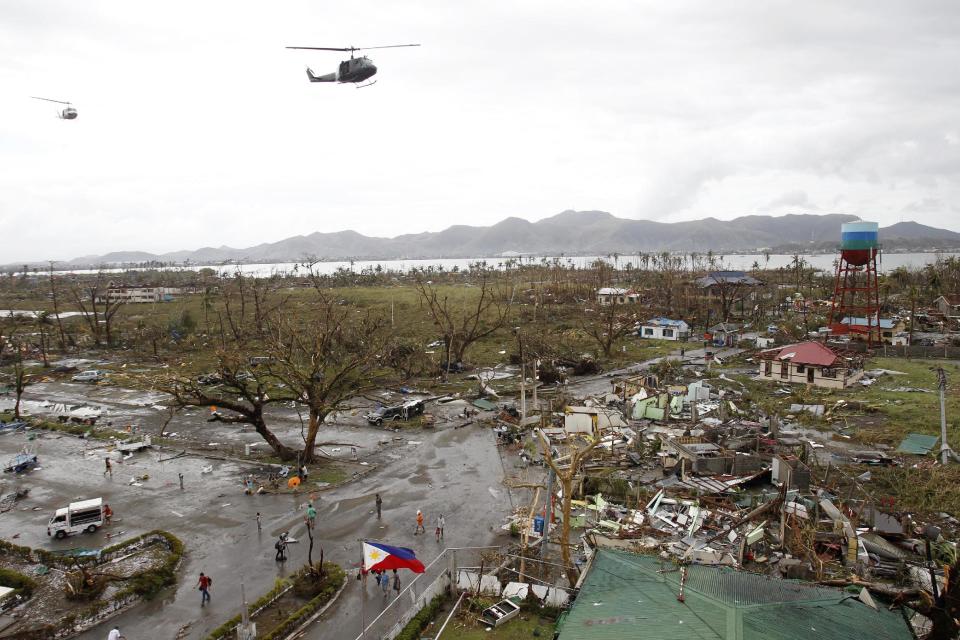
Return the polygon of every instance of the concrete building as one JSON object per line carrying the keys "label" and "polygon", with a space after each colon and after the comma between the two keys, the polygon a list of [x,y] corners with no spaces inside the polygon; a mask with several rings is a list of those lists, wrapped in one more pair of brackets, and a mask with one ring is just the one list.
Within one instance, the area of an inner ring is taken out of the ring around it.
{"label": "concrete building", "polygon": [[611,304],[634,304],[638,302],[640,297],[639,293],[632,290],[620,288],[608,287],[604,287],[597,290],[597,302],[602,305]]}
{"label": "concrete building", "polygon": [[104,294],[100,295],[97,300],[100,303],[112,303],[116,302],[129,303],[167,302],[173,300],[175,296],[181,294],[181,289],[172,287],[128,286],[111,285]]}
{"label": "concrete building", "polygon": [[845,388],[855,383],[863,377],[862,360],[857,356],[843,357],[832,349],[818,342],[808,341],[760,352],[759,379],[811,385],[828,388]]}
{"label": "concrete building", "polygon": [[[881,318],[877,321],[873,322],[872,341],[878,343],[893,344],[896,335],[905,331],[906,327],[904,321],[897,319],[885,318]],[[853,327],[858,327],[865,333],[860,333],[856,331],[851,331],[849,335],[852,339],[866,340],[867,318],[861,317],[845,317],[841,320],[841,324]]]}
{"label": "concrete building", "polygon": [[654,318],[642,324],[638,331],[638,335],[643,338],[670,340],[685,340],[689,337],[690,331],[689,325],[684,320],[675,320],[661,317],[659,318]]}

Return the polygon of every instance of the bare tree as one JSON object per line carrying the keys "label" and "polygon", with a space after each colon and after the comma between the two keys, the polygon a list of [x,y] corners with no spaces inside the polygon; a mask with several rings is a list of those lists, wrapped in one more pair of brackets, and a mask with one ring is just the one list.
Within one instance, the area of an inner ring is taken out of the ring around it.
{"label": "bare tree", "polygon": [[490,271],[482,267],[479,271],[479,290],[474,300],[468,302],[466,297],[458,303],[450,300],[448,294],[441,295],[431,283],[418,278],[416,284],[417,289],[444,341],[447,365],[454,361],[459,362],[463,361],[468,348],[477,341],[491,334],[505,325],[508,317],[509,297],[504,289],[496,285]]}
{"label": "bare tree", "polygon": [[66,338],[60,314],[59,303],[59,290],[53,270],[53,261],[49,261],[49,279],[50,293],[53,306],[53,315],[57,323],[59,338],[59,344],[61,351],[66,351]]}
{"label": "bare tree", "polygon": [[370,312],[362,313],[351,305],[339,304],[319,286],[315,286],[315,300],[306,316],[294,323],[288,314],[272,314],[269,321],[269,338],[264,344],[270,360],[259,366],[275,379],[295,402],[306,405],[308,419],[303,437],[304,447],[300,453],[302,462],[313,460],[317,435],[327,416],[349,399],[366,390],[379,386],[378,371],[386,365],[383,358],[390,336],[389,323],[385,318]]}
{"label": "bare tree", "polygon": [[250,424],[280,459],[289,461],[297,458],[298,451],[282,443],[267,425],[265,411],[270,404],[290,399],[279,394],[271,397],[267,392],[271,382],[268,375],[247,373],[245,366],[248,361],[241,353],[220,351],[217,356],[218,360],[217,374],[219,385],[207,385],[196,379],[183,377],[174,377],[161,381],[158,385],[160,389],[172,395],[176,407],[196,406],[216,408],[210,419],[228,424]]}
{"label": "bare tree", "polygon": [[14,366],[14,381],[15,401],[13,419],[18,420],[21,416],[20,412],[22,396],[26,387],[31,384],[31,377],[26,371],[22,357],[22,350],[23,346],[19,344],[13,344],[16,351]]}
{"label": "bare tree", "polygon": [[561,503],[562,513],[560,540],[562,563],[565,569],[570,587],[576,585],[579,576],[578,571],[571,559],[569,538],[571,526],[571,510],[574,481],[583,461],[592,450],[599,444],[599,440],[593,440],[581,448],[571,445],[569,449],[569,464],[561,466],[554,458],[550,445],[542,431],[536,430],[540,440],[544,460],[555,474],[562,491],[562,499]]}
{"label": "bare tree", "polygon": [[620,304],[615,295],[608,304],[600,304],[596,312],[588,316],[585,312],[581,317],[581,326],[584,332],[594,340],[602,352],[604,357],[608,359],[611,357],[613,346],[620,340],[632,332],[637,320],[636,313],[628,313],[626,305]]}
{"label": "bare tree", "polygon": [[112,344],[112,323],[114,317],[124,303],[122,299],[110,296],[109,283],[105,282],[105,274],[100,270],[95,278],[84,283],[75,280],[68,289],[72,298],[80,309],[90,329],[95,344],[99,346],[105,342],[108,347]]}

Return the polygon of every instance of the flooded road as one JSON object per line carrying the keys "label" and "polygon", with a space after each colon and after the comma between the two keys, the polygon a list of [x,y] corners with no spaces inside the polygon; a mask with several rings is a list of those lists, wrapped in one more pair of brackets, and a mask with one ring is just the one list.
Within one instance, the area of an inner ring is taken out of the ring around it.
{"label": "flooded road", "polygon": [[[4,495],[19,487],[30,487],[30,495],[0,517],[0,536],[21,544],[49,549],[101,547],[158,528],[172,532],[185,543],[186,550],[178,584],[161,598],[137,606],[114,619],[129,640],[172,638],[184,627],[184,638],[199,639],[240,611],[240,580],[251,602],[272,587],[275,579],[290,574],[306,562],[307,544],[291,544],[286,564],[275,563],[273,544],[278,534],[289,529],[294,538],[306,540],[303,522],[306,495],[243,495],[240,477],[258,468],[254,463],[214,461],[192,455],[169,459],[176,451],[146,451],[114,466],[113,478],[103,477],[105,450],[98,443],[56,433],[40,432],[34,443],[42,467],[22,478],[4,477]],[[348,569],[348,585],[339,600],[304,637],[353,640],[360,632],[359,600],[360,584],[353,576],[360,557],[360,538],[375,538],[391,544],[412,547],[426,565],[442,550],[431,535],[413,536],[416,510],[423,509],[428,525],[441,511],[446,519],[446,546],[484,545],[498,537],[493,531],[511,509],[502,482],[503,470],[491,430],[474,425],[457,429],[449,422],[430,430],[405,429],[399,434],[355,423],[324,429],[320,440],[362,443],[359,455],[377,469],[354,482],[319,494],[316,559],[322,544],[326,558]],[[161,420],[152,395],[104,387],[92,388],[66,383],[31,386],[30,402],[100,403],[115,426],[134,419],[144,430],[156,427]],[[46,537],[46,521],[55,509],[75,500],[102,496],[114,508],[115,522],[109,529],[56,541]],[[176,416],[168,430],[201,435],[211,442],[259,441],[257,434],[205,421],[205,414],[199,410]],[[27,443],[25,434],[0,435],[0,457],[9,458]],[[201,571],[213,577],[212,602],[202,609],[195,581]],[[282,430],[292,443],[299,435],[299,421],[294,417]],[[374,493],[383,495],[383,521],[377,522],[374,509]],[[106,628],[102,625],[79,636],[85,640],[102,639]],[[257,532],[256,512],[263,515],[263,532]],[[182,472],[186,483],[182,492],[177,478]],[[149,479],[131,484],[131,479],[145,475]],[[200,472],[206,465],[214,465],[211,473]],[[349,447],[340,447],[339,455],[347,456]]]}

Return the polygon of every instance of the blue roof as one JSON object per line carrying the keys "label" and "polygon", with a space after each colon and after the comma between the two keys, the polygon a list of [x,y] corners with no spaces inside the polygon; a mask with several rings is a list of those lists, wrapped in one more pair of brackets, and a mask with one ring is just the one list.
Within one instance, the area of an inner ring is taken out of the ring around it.
{"label": "blue roof", "polygon": [[[843,324],[852,324],[852,326],[860,326],[867,327],[867,318],[863,317],[853,317],[855,318],[846,317],[840,322]],[[894,320],[887,318],[879,318],[879,328],[884,329],[893,329],[895,326]],[[877,326],[877,324],[873,322],[873,326]]]}

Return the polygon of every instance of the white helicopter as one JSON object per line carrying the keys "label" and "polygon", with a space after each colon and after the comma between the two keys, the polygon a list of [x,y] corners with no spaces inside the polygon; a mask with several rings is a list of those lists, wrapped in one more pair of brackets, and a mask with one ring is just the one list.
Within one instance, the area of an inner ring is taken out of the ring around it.
{"label": "white helicopter", "polygon": [[57,117],[64,120],[69,120],[76,119],[78,115],[77,111],[70,102],[51,99],[41,97],[31,96],[35,99],[67,105],[62,111],[58,112]]}

